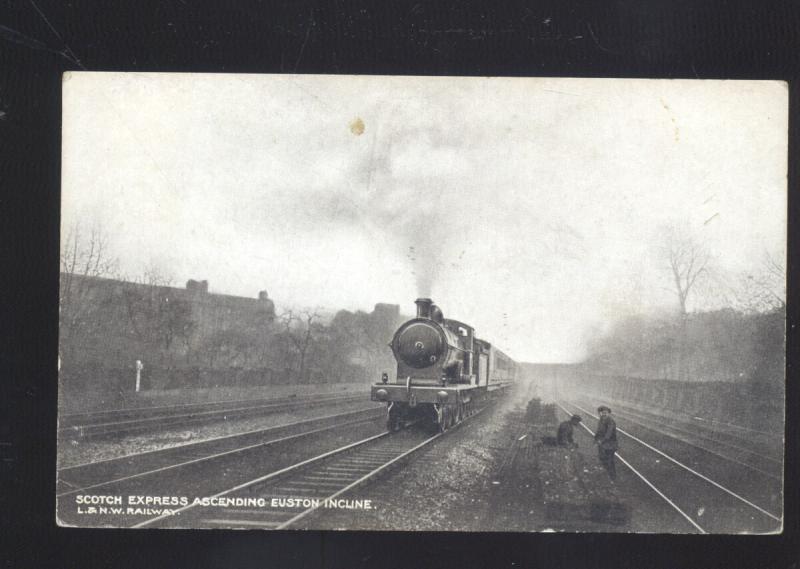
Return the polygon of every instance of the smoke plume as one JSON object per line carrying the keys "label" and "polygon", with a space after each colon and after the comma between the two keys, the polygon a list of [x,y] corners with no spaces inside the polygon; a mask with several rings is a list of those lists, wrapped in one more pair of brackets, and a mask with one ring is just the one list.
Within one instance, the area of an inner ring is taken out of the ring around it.
{"label": "smoke plume", "polygon": [[[393,246],[397,256],[405,261],[409,272],[416,279],[418,296],[428,297],[433,295],[440,269],[452,247],[453,237],[466,228],[466,224],[453,211],[458,199],[459,188],[453,188],[447,174],[459,159],[457,147],[437,142],[437,133],[429,129],[400,128],[387,124],[381,128],[374,125],[369,148],[354,160],[351,165],[353,186],[337,189],[327,188],[322,199],[316,201],[320,210],[315,216],[328,217],[331,222],[349,224],[356,222],[366,227],[374,235],[384,236]],[[437,163],[435,170],[420,165]],[[367,122],[365,130],[369,131],[371,125]]]}

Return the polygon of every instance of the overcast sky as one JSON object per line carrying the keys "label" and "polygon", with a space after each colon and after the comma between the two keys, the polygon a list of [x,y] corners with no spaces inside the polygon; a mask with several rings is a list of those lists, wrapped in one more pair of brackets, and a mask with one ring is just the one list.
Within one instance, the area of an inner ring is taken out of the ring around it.
{"label": "overcast sky", "polygon": [[265,288],[278,305],[371,310],[376,302],[396,303],[410,315],[415,297],[430,294],[448,316],[474,324],[479,334],[520,361],[574,361],[582,356],[587,333],[631,311],[665,309],[677,304],[656,251],[660,227],[673,223],[696,235],[713,253],[720,273],[755,270],[765,253],[786,254],[787,90],[783,83],[731,81],[440,78],[70,73],[64,81],[62,232],[75,224],[102,224],[123,273],[134,276],[153,263],[182,285],[189,278],[209,280],[211,291],[252,297]]}

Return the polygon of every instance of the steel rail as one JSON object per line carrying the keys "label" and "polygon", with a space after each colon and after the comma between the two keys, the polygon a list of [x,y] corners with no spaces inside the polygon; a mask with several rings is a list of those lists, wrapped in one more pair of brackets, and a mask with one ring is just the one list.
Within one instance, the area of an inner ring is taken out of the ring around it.
{"label": "steel rail", "polygon": [[759,430],[728,422],[721,421],[712,419],[707,419],[695,416],[691,416],[691,419],[699,421],[711,423],[713,425],[719,424],[720,425],[763,435],[765,435],[769,438],[777,438],[778,436],[775,432]]}
{"label": "steel rail", "polygon": [[278,403],[316,399],[323,399],[334,400],[338,398],[346,398],[361,395],[357,393],[340,394],[325,394],[318,397],[313,396],[293,397],[289,396],[283,397],[251,399],[235,399],[188,403],[178,403],[170,405],[159,405],[135,407],[127,407],[98,411],[85,411],[60,414],[61,421],[87,417],[99,417],[105,415],[158,411],[165,411],[193,407],[202,407],[231,405],[247,403],[257,404],[270,403]]}
{"label": "steel rail", "polygon": [[[616,457],[647,485],[654,491],[684,518],[703,535],[709,533],[703,528],[676,504],[635,468],[617,452]],[[574,415],[556,401],[556,405],[568,416]],[[592,430],[582,423],[579,425],[593,436]]]}
{"label": "steel rail", "polygon": [[[627,411],[621,411],[617,410],[615,414],[636,425],[682,442],[725,460],[760,473],[777,481],[782,481],[782,477],[752,465],[726,455],[676,435],[649,425],[645,422],[648,419],[643,419],[634,415]],[[781,462],[748,449],[720,441],[716,444],[749,453],[782,464]],[[664,427],[670,429],[682,434],[691,434],[684,430],[671,427]],[[708,437],[699,436],[699,438],[710,440]]]}
{"label": "steel rail", "polygon": [[[333,456],[341,454],[357,447],[365,445],[388,436],[393,433],[384,432],[324,453],[271,473],[240,484],[209,497],[212,500],[267,481],[272,480]],[[193,509],[200,504],[193,503],[175,510],[170,514],[164,514],[136,524],[130,528],[143,528],[165,519],[173,517],[177,514]],[[488,405],[471,413],[469,418],[462,421],[447,431],[438,433],[422,443],[410,449],[414,451],[457,428],[482,412],[488,407]],[[411,452],[407,451],[401,455],[392,459],[367,475],[360,478],[356,481],[359,485],[377,473]],[[282,523],[279,527],[284,529],[288,522],[293,522],[309,514],[319,507],[315,506],[301,513],[286,522]],[[340,490],[332,496],[325,499],[329,500],[354,487],[357,483],[351,483],[344,489]],[[324,504],[324,499],[319,502]]]}
{"label": "steel rail", "polygon": [[[223,416],[229,413],[234,414],[246,414],[242,412],[290,408],[300,405],[309,404],[316,406],[320,404],[343,401],[350,399],[358,400],[357,395],[349,398],[302,400],[292,400],[291,402],[269,403],[239,407],[207,410],[188,413],[150,417],[103,423],[78,424],[59,428],[57,432],[61,435],[77,434],[82,436],[95,434],[99,435],[120,433],[137,428],[146,428],[164,421],[176,421],[168,424],[165,426],[177,426],[189,422],[180,420],[185,419],[196,421],[212,417]],[[97,434],[90,432],[97,430]],[[102,429],[106,426],[110,429]]]}
{"label": "steel rail", "polygon": [[[784,464],[781,459],[748,448],[734,443],[714,439],[704,434],[691,432],[680,426],[667,426],[667,428],[680,433],[686,434],[710,441],[714,443],[757,456],[779,465]],[[626,414],[629,416],[633,416],[640,420],[656,420],[660,418],[667,420],[674,419],[670,417],[662,417],[658,414],[636,409],[629,406],[621,405],[614,403],[616,409],[623,409],[617,414]],[[728,435],[735,437],[739,435]],[[702,428],[708,429],[706,426]]]}
{"label": "steel rail", "polygon": [[[323,459],[341,453],[358,446],[363,445],[375,440],[388,436],[390,433],[384,432],[344,446],[278,470],[268,474],[235,486],[231,488],[210,496],[209,499],[213,499],[221,497],[256,484],[264,482],[272,479]],[[130,527],[135,528],[139,528],[146,527],[158,521],[172,517],[176,514],[184,512],[195,508],[199,504],[193,503],[176,510],[171,514],[163,514],[159,516],[139,523]]]}
{"label": "steel rail", "polygon": [[[371,417],[338,423],[303,432],[228,450],[197,458],[118,478],[97,483],[63,492],[56,495],[57,498],[74,494],[87,490],[91,490],[105,486],[189,465],[194,464],[228,455],[234,454],[261,447],[265,447],[305,436],[311,435],[345,426],[370,421]],[[153,452],[162,452],[166,450],[179,449],[189,446],[206,443],[210,441],[200,441],[186,445],[182,445],[139,454],[149,454]],[[262,431],[283,429],[289,426],[318,421],[321,419],[312,419],[312,420],[273,427]],[[241,436],[260,432],[256,430],[209,440],[213,441]],[[375,409],[366,409],[361,411],[344,413],[342,415],[364,412],[375,411]],[[118,460],[140,455],[129,455],[127,456],[109,460]],[[336,414],[325,418],[336,417]],[[88,463],[89,465],[98,464],[99,463]]]}
{"label": "steel rail", "polygon": [[[735,498],[770,518],[780,523],[783,522],[781,518],[748,500],[740,495],[695,470],[646,442],[631,434],[617,427],[617,431],[632,439],[674,463],[680,467]],[[588,415],[597,419],[598,417],[582,407],[573,403],[571,404]]]}
{"label": "steel rail", "polygon": [[336,498],[373,478],[394,464],[400,461],[436,440],[461,426],[474,417],[480,414],[487,407],[483,407],[472,414],[467,419],[463,420],[446,431],[438,433],[430,437],[417,445],[390,460],[359,478],[345,487],[326,497],[319,500],[319,505],[313,506],[299,513],[293,517],[277,526],[275,529],[285,529],[305,517],[318,510],[321,505]]}
{"label": "steel rail", "polygon": [[170,451],[174,449],[181,449],[190,447],[196,445],[261,433],[279,429],[302,425],[303,424],[337,417],[349,414],[353,414],[363,412],[370,410],[383,410],[383,407],[373,407],[350,411],[287,423],[264,428],[253,429],[251,430],[199,440],[173,446],[164,447],[136,453],[132,453],[89,462],[68,465],[58,468],[58,472],[97,465],[118,460],[137,458],[141,456]]}

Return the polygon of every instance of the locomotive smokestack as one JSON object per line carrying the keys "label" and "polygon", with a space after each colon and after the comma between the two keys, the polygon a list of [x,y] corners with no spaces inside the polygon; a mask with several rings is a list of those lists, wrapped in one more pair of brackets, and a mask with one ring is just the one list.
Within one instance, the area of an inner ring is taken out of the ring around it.
{"label": "locomotive smokestack", "polygon": [[417,309],[417,318],[431,318],[431,308],[434,302],[429,298],[418,298],[415,302]]}

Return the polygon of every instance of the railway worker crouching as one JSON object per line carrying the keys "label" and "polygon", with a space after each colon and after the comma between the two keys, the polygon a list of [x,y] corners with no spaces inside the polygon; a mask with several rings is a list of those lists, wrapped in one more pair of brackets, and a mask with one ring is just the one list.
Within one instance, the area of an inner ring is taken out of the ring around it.
{"label": "railway worker crouching", "polygon": [[583,420],[579,415],[573,415],[567,420],[562,422],[559,426],[557,432],[557,445],[563,447],[576,447],[579,446],[575,443],[573,438],[574,428],[576,426]]}
{"label": "railway worker crouching", "polygon": [[601,406],[597,408],[600,415],[597,431],[594,436],[595,441],[598,446],[599,459],[607,471],[609,476],[612,481],[616,479],[616,474],[614,456],[618,448],[615,422],[611,416],[611,409],[606,406]]}

